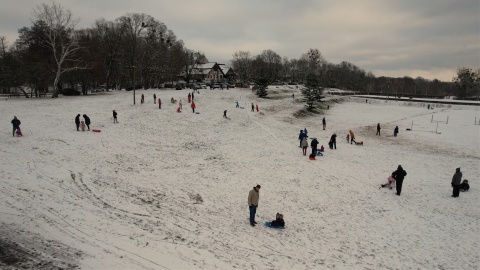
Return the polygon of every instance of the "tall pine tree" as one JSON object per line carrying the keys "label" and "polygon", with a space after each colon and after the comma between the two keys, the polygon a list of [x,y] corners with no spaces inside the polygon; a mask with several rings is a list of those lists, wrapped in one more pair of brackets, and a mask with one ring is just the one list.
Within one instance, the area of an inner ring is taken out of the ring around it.
{"label": "tall pine tree", "polygon": [[269,84],[269,79],[265,77],[262,76],[255,80],[255,82],[257,85],[256,95],[261,98],[266,98],[268,94],[266,90]]}
{"label": "tall pine tree", "polygon": [[323,91],[323,87],[320,87],[320,83],[319,76],[313,73],[309,73],[308,75],[307,73],[305,87],[302,91],[303,96],[305,97],[306,103],[308,107],[308,110],[312,110],[316,101],[320,101],[322,97]]}

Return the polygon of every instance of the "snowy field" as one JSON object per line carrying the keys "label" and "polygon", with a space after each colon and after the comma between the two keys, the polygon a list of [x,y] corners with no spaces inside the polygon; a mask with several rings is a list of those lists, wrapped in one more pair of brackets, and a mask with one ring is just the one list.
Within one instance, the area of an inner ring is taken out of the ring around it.
{"label": "snowy field", "polygon": [[[10,260],[0,260],[0,268],[67,269],[479,269],[480,255],[480,125],[474,125],[475,117],[480,118],[479,107],[435,104],[435,109],[429,111],[423,103],[371,101],[365,104],[365,98],[328,97],[330,109],[314,115],[296,118],[304,104],[292,101],[291,93],[300,98],[300,93],[287,86],[283,88],[271,87],[270,99],[257,99],[250,90],[202,90],[194,96],[199,114],[193,114],[186,101],[188,90],[153,90],[137,91],[137,105],[132,104],[132,92],[111,92],[89,96],[36,99],[13,98],[0,101],[3,131],[0,142],[0,240],[3,254],[10,252]],[[298,140],[298,131],[305,128],[327,148],[324,156],[312,161],[302,155]],[[395,196],[395,190],[378,189],[400,164],[407,172],[401,196]],[[256,183],[262,185],[256,227],[249,226],[247,199],[248,193]],[[472,190],[452,199],[450,181],[458,166],[470,183]],[[74,117],[79,113],[88,115],[92,119],[91,129],[100,129],[100,133],[75,131]],[[286,230],[269,229],[260,224],[273,220],[277,211],[285,214]],[[10,122],[15,114],[21,121],[24,138],[12,137]],[[344,138],[351,128],[364,146],[349,145]],[[338,133],[337,150],[328,149],[328,140],[333,132]],[[171,97],[184,102],[183,113],[175,113],[177,105],[169,102]],[[152,102],[154,93],[163,100],[162,109]],[[113,124],[112,109],[118,112],[119,124]],[[398,125],[400,129],[399,138],[392,137],[393,128]],[[377,122],[382,125],[382,136],[375,136]],[[260,112],[250,112],[251,102],[258,104]],[[321,120],[325,116],[328,130],[322,130]],[[140,104],[140,93],[145,93],[146,104]],[[222,117],[224,110],[228,110],[228,120]],[[244,109],[234,107],[236,99]]]}

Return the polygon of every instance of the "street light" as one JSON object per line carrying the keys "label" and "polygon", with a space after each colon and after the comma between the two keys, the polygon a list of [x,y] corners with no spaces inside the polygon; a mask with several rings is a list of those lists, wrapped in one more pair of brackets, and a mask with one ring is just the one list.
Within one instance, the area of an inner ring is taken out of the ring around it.
{"label": "street light", "polygon": [[135,85],[135,66],[131,66],[131,67],[133,71],[133,101],[134,105],[136,104],[135,89],[136,88]]}

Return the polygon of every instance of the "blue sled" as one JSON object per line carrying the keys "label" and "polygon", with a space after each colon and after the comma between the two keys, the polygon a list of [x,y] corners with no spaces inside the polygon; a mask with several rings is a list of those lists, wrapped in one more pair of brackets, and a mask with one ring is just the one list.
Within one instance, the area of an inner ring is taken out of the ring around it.
{"label": "blue sled", "polygon": [[285,227],[277,226],[273,226],[272,227],[271,222],[265,222],[265,226],[270,227],[268,228],[281,229],[285,229]]}

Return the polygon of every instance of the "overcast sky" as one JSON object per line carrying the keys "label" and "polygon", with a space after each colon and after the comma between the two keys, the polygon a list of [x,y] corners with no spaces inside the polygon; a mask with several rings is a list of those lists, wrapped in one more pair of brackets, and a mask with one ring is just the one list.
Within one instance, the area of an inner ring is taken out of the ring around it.
{"label": "overcast sky", "polygon": [[[96,19],[103,18],[113,20],[127,13],[145,13],[162,22],[182,40],[187,48],[205,53],[210,61],[228,64],[234,52],[242,50],[256,55],[267,49],[271,49],[283,57],[298,58],[312,48],[318,48],[327,61],[337,63],[348,61],[367,71],[372,71],[376,76],[411,77],[420,77],[450,81],[455,75],[458,67],[480,67],[480,0],[374,0],[370,1],[340,0],[192,0],[61,0],[56,2],[70,10],[74,16],[80,18],[79,28],[90,28]],[[32,11],[38,5],[52,1],[30,0],[0,0],[0,36],[6,36],[10,44],[18,37],[17,31],[22,27],[31,25]]]}

